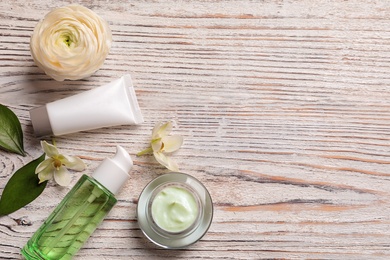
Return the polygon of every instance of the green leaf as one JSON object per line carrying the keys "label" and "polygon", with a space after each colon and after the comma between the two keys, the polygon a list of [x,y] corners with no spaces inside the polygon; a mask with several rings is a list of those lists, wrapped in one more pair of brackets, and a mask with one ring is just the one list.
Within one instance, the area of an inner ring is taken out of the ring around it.
{"label": "green leaf", "polygon": [[38,185],[39,181],[38,175],[34,173],[36,168],[45,158],[45,153],[43,155],[27,164],[15,172],[8,182],[5,187],[2,195],[0,199],[0,216],[9,214],[25,206],[34,200],[42,193],[46,186],[47,181],[46,181]]}
{"label": "green leaf", "polygon": [[10,109],[5,106],[0,104],[0,147],[8,151],[16,153],[25,156],[25,153],[23,143],[23,134],[22,130],[21,125],[17,117]]}

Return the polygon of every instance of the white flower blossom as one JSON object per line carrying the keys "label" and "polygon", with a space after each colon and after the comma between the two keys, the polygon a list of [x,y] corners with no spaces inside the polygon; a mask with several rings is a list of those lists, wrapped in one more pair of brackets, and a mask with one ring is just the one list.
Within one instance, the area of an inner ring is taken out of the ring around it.
{"label": "white flower blossom", "polygon": [[40,181],[39,183],[52,179],[54,176],[54,180],[61,186],[66,186],[70,184],[71,178],[67,168],[77,171],[81,171],[85,169],[85,164],[81,159],[77,157],[60,154],[58,150],[55,146],[50,144],[45,141],[41,141],[41,145],[45,153],[47,158],[37,166],[35,172],[38,176]]}
{"label": "white flower blossom", "polygon": [[165,123],[159,122],[154,126],[152,133],[152,139],[150,145],[150,147],[142,151],[137,154],[138,156],[152,152],[155,158],[159,163],[167,168],[172,171],[178,171],[179,169],[177,164],[170,158],[169,154],[178,150],[182,146],[183,142],[183,138],[178,135],[169,135],[172,130],[172,123],[170,122]]}
{"label": "white flower blossom", "polygon": [[75,4],[58,8],[48,13],[35,27],[30,43],[31,53],[36,64],[48,75],[58,81],[62,81],[66,79],[75,80],[85,78],[89,76],[99,69],[104,62],[111,46],[112,36],[109,26],[104,20],[91,10],[80,5]]}

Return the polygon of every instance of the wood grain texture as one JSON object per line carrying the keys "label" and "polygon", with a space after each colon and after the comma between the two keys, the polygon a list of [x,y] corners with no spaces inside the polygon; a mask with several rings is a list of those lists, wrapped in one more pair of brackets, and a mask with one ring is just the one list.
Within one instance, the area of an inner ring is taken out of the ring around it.
{"label": "wood grain texture", "polygon": [[[117,205],[79,253],[75,259],[274,259],[390,259],[390,38],[390,3],[386,1],[290,0],[236,1],[56,1],[50,0],[4,1],[0,2],[0,103],[9,106],[20,118],[25,135],[25,146],[28,156],[24,157],[0,151],[0,193],[15,170],[41,154],[39,140],[34,137],[28,112],[31,108],[96,87],[128,73],[132,75],[145,123],[139,126],[120,126],[84,132],[56,138],[58,147],[65,153],[82,156],[91,172],[102,159],[112,155],[116,144],[121,144],[133,155],[134,163],[131,180],[120,194]],[[174,156],[182,171],[190,174],[202,181],[211,193],[215,208],[214,220],[208,233],[197,244],[182,250],[163,250],[154,246],[144,238],[137,224],[135,212],[138,197],[144,186],[155,177],[166,172],[152,157],[135,157],[134,154],[146,147],[154,124],[161,120],[176,120],[175,133],[184,136],[185,144]],[[92,9],[108,21],[113,33],[113,46],[103,67],[91,77],[80,81],[55,82],[34,65],[29,49],[29,39],[36,24],[49,10],[72,2],[78,2]],[[26,207],[8,216],[0,217],[0,259],[21,259],[19,251],[68,191],[51,183],[41,197]],[[73,178],[72,184],[80,177],[78,172]]]}

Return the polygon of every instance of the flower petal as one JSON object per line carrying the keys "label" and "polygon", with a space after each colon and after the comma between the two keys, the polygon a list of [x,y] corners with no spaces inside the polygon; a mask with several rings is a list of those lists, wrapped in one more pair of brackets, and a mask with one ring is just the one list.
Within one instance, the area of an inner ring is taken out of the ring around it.
{"label": "flower petal", "polygon": [[45,141],[41,141],[41,145],[47,157],[54,157],[58,155],[59,155],[58,149],[53,145],[48,143]]}
{"label": "flower petal", "polygon": [[152,139],[160,138],[168,135],[172,130],[172,121],[171,123],[170,121],[165,123],[159,122],[157,123],[153,129],[152,134]]}
{"label": "flower petal", "polygon": [[75,156],[61,155],[59,157],[63,165],[68,168],[72,170],[79,171],[83,171],[86,167],[85,163],[79,158]]}
{"label": "flower petal", "polygon": [[167,156],[164,154],[160,152],[157,152],[153,153],[155,158],[159,163],[167,168],[172,171],[178,171],[179,169],[177,164]]}
{"label": "flower petal", "polygon": [[37,174],[42,171],[43,171],[47,168],[51,166],[52,166],[52,169],[54,169],[53,164],[53,160],[50,158],[47,159],[43,161],[36,167],[35,172]]}
{"label": "flower petal", "polygon": [[171,152],[173,152],[177,150],[182,146],[183,142],[183,137],[176,135],[172,136],[166,136],[162,138],[163,146],[162,151],[170,153]]}
{"label": "flower petal", "polygon": [[62,165],[59,169],[54,172],[54,178],[57,183],[61,186],[67,186],[69,185],[71,181],[71,177],[67,169],[63,166]]}
{"label": "flower petal", "polygon": [[157,138],[159,139],[152,140],[151,145],[153,152],[160,152],[163,145],[161,138]]}
{"label": "flower petal", "polygon": [[49,164],[49,165],[41,170],[42,171],[36,172],[38,173],[39,183],[41,183],[45,181],[49,180],[53,178],[53,174],[55,170],[54,166],[51,164]]}

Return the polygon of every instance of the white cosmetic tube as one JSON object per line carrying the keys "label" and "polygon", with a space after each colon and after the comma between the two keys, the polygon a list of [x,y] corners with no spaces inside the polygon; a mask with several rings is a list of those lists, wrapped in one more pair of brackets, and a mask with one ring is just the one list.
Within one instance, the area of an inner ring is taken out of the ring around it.
{"label": "white cosmetic tube", "polygon": [[36,137],[52,135],[57,136],[94,129],[119,125],[133,125],[143,123],[143,118],[138,103],[130,75],[127,74],[120,78],[107,84],[76,95],[52,102],[40,107],[30,110],[30,116]]}

